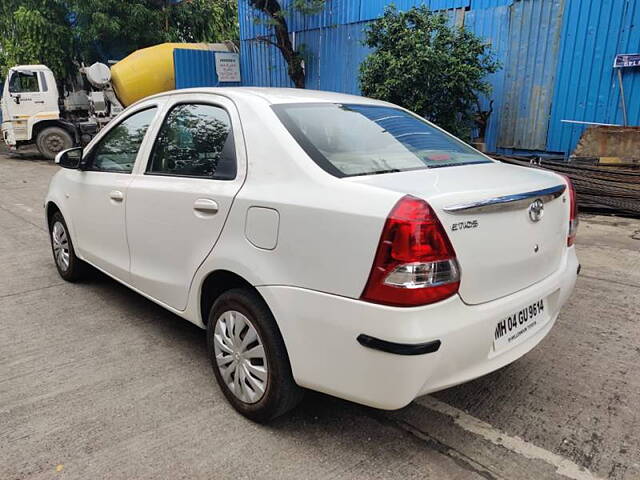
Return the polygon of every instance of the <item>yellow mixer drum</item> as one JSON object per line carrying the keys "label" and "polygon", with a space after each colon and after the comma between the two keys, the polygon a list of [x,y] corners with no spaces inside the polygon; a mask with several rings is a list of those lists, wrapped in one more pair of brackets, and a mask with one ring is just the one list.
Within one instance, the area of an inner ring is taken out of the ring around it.
{"label": "yellow mixer drum", "polygon": [[185,49],[208,50],[213,49],[213,45],[198,43],[165,43],[143,49],[137,50],[111,67],[112,84],[116,94],[121,103],[126,107],[145,97],[158,93],[175,89],[175,82],[174,59],[173,53],[175,49]]}

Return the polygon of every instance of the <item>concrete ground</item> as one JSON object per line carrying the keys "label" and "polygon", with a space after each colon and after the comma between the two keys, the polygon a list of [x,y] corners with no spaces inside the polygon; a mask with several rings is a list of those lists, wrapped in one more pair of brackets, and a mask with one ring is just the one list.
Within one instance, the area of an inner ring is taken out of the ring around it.
{"label": "concrete ground", "polygon": [[577,245],[583,269],[574,293],[552,332],[536,349],[512,365],[483,378],[416,401],[398,412],[381,412],[311,392],[297,410],[267,426],[255,425],[236,414],[226,403],[215,382],[206,354],[204,332],[99,274],[84,284],[67,284],[58,277],[51,257],[41,206],[49,179],[58,168],[48,162],[0,155],[0,479],[262,478],[383,478],[482,479],[602,478],[638,480],[640,473],[640,221],[605,217],[583,217]]}

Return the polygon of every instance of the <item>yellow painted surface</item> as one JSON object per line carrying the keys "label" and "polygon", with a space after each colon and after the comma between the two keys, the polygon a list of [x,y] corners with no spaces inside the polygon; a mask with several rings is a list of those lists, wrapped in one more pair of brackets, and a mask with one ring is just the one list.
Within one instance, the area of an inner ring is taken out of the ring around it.
{"label": "yellow painted surface", "polygon": [[60,116],[56,113],[39,113],[33,116],[36,118],[41,119],[58,119],[59,117]]}
{"label": "yellow painted surface", "polygon": [[615,164],[624,163],[623,159],[619,157],[600,157],[599,162],[601,164]]}
{"label": "yellow painted surface", "polygon": [[121,103],[126,107],[145,97],[166,91],[175,89],[175,80],[173,50],[178,49],[188,49],[207,50],[213,48],[207,44],[183,43],[165,43],[148,48],[137,50],[111,67],[112,83],[116,94]]}

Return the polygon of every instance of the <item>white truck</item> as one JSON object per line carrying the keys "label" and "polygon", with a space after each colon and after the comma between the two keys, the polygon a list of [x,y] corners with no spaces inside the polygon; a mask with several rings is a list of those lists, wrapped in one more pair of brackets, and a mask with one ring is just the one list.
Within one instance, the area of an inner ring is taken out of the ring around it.
{"label": "white truck", "polygon": [[2,94],[2,133],[4,141],[10,148],[14,149],[34,143],[44,157],[51,159],[59,152],[75,145],[87,143],[97,131],[113,117],[123,109],[115,94],[111,85],[111,75],[109,67],[101,63],[96,63],[88,67],[80,69],[80,75],[73,88],[60,96],[55,76],[49,68],[43,65],[22,65],[14,67],[9,70]]}
{"label": "white truck", "polygon": [[[22,65],[11,68],[8,72],[2,93],[2,137],[11,150],[16,150],[34,143],[45,158],[52,159],[61,151],[77,145],[85,145],[105,125],[125,107],[146,96],[176,88],[176,71],[174,63],[174,50],[204,50],[216,52],[216,60],[219,53],[237,55],[237,50],[233,44],[192,44],[166,43],[136,51],[110,68],[102,62],[80,68],[76,77],[67,82],[61,96],[54,73],[45,65]],[[206,70],[208,64],[203,60],[200,70]]]}

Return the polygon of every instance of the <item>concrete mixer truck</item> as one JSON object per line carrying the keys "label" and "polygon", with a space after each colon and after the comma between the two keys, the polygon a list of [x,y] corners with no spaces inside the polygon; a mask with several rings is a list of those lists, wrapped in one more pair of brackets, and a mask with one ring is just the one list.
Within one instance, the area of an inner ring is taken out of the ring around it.
{"label": "concrete mixer truck", "polygon": [[[176,51],[197,51],[214,54],[216,59],[203,67],[215,70],[219,54],[227,55],[225,68],[234,63],[235,48],[233,44],[186,44],[166,43],[136,51],[110,67],[102,63],[80,68],[75,77],[66,81],[61,93],[58,87],[59,83],[51,70],[43,65],[20,65],[9,69],[2,93],[2,136],[9,148],[15,150],[34,144],[45,158],[53,159],[58,152],[76,145],[85,145],[105,125],[126,107],[147,96],[176,88]],[[220,84],[218,76],[214,73],[198,84],[189,86],[214,86]],[[202,56],[189,56],[186,61],[201,61]]]}

